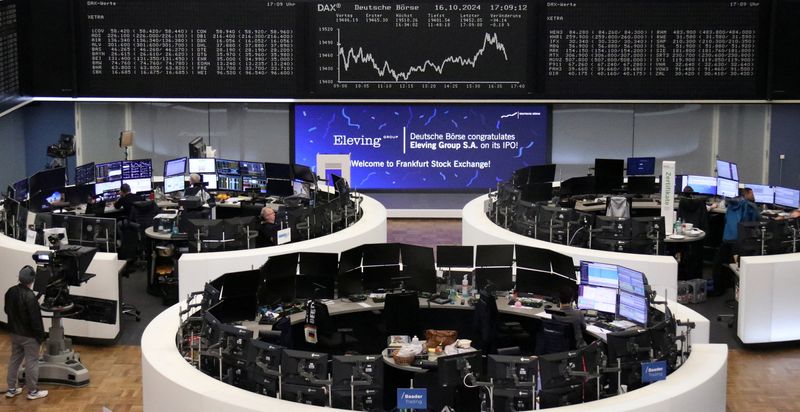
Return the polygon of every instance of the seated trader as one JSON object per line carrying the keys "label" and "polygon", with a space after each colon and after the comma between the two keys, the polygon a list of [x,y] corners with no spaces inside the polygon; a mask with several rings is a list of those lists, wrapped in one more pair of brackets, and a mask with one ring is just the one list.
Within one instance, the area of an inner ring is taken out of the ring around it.
{"label": "seated trader", "polygon": [[184,197],[193,196],[198,196],[203,204],[208,204],[209,207],[215,207],[215,202],[214,197],[209,194],[206,190],[201,178],[199,174],[194,173],[189,176],[190,187],[184,190]]}
{"label": "seated trader", "polygon": [[120,197],[114,204],[114,209],[122,209],[125,215],[126,216],[130,216],[131,212],[133,209],[133,203],[139,201],[145,200],[140,196],[131,192],[131,188],[127,183],[123,183],[120,188]]}
{"label": "seated trader", "polygon": [[753,203],[755,199],[752,189],[748,188],[744,188],[741,192],[742,196],[737,198],[727,200],[723,238],[715,257],[713,269],[714,291],[708,295],[719,296],[723,294],[727,288],[731,286],[729,276],[725,276],[729,271],[728,265],[733,262],[733,256],[738,254],[736,248],[736,244],[738,237],[738,226],[740,222],[751,222],[759,220],[760,216],[757,206]]}
{"label": "seated trader", "polygon": [[261,221],[258,227],[258,236],[256,240],[256,246],[259,247],[273,246],[277,244],[277,233],[280,227],[275,223],[276,217],[276,213],[271,207],[265,207],[261,209],[260,217]]}

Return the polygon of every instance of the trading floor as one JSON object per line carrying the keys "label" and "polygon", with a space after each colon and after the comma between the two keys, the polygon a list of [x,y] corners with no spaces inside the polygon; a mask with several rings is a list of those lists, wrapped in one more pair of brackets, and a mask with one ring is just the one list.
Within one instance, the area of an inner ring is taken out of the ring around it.
{"label": "trading floor", "polygon": [[[137,292],[144,283],[143,273],[135,273],[123,281],[124,297],[142,310],[143,321],[138,323],[131,319],[124,319],[119,344],[112,346],[97,346],[77,345],[83,361],[93,374],[90,387],[79,389],[49,386],[50,396],[42,402],[32,402],[20,397],[12,400],[0,399],[0,412],[25,410],[33,412],[48,411],[98,411],[104,406],[115,412],[142,411],[141,358],[138,343],[146,323],[163,309],[159,298]],[[728,329],[725,323],[711,321],[711,342],[729,344],[727,411],[779,411],[796,410],[798,393],[786,387],[785,383],[794,379],[800,367],[800,344],[792,343],[749,348],[737,343],[734,329]],[[418,244],[424,246],[461,243],[461,221],[454,219],[389,219],[388,241]],[[729,297],[721,296],[690,307],[710,318],[713,314],[727,310],[723,302]],[[9,335],[3,330],[0,335],[0,359],[7,359],[10,348]]]}

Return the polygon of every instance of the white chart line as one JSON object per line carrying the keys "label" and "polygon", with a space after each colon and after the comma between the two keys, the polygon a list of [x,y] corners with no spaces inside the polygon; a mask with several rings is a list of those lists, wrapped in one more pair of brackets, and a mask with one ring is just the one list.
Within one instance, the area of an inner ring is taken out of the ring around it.
{"label": "white chart line", "polygon": [[[503,54],[505,60],[509,61],[504,44],[499,41],[497,34],[485,33],[482,46],[475,53],[472,57],[468,58],[461,56],[449,56],[438,64],[428,60],[420,65],[409,67],[407,71],[402,72],[392,68],[388,61],[384,61],[382,65],[378,64],[371,52],[365,52],[360,46],[356,52],[351,46],[346,52],[341,43],[340,29],[337,28],[337,83],[344,83],[440,83],[444,84],[463,83],[499,84],[497,83],[519,84],[519,81],[412,81],[408,80],[411,75],[417,72],[426,72],[429,68],[442,75],[444,69],[447,64],[476,67],[478,59],[486,50],[488,46],[493,46]],[[355,63],[364,63],[371,64],[381,78],[389,74],[395,81],[341,81],[341,70],[348,71],[350,65]]]}

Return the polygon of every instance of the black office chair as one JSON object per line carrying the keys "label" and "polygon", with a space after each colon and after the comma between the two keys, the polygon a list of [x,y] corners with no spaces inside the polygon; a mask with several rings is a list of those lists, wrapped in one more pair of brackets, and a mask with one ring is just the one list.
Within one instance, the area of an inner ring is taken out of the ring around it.
{"label": "black office chair", "polygon": [[398,335],[421,336],[421,330],[419,324],[419,300],[417,294],[413,292],[407,292],[403,293],[393,293],[387,294],[384,305],[383,316],[385,331],[385,335]]}
{"label": "black office chair", "polygon": [[480,292],[478,301],[475,305],[473,324],[474,339],[473,346],[481,350],[487,354],[499,353],[500,348],[516,347],[517,349],[530,339],[530,335],[524,330],[519,322],[498,322],[499,314],[494,295],[489,291],[485,289]]}
{"label": "black office chair", "polygon": [[572,323],[563,322],[555,319],[542,319],[536,338],[535,354],[540,355],[563,352],[571,350],[575,350],[577,345]]}
{"label": "black office chair", "polygon": [[353,328],[345,328],[337,327],[334,319],[330,316],[326,305],[318,301],[309,301],[309,305],[314,305],[314,325],[316,326],[317,338],[318,343],[329,349],[335,349],[340,353],[344,353],[355,347],[360,342],[353,335],[354,331]]}

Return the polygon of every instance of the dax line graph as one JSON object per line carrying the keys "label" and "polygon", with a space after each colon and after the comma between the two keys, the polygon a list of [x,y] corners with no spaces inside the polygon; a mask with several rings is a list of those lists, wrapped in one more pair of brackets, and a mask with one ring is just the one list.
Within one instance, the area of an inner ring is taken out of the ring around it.
{"label": "dax line graph", "polygon": [[[485,33],[481,47],[470,57],[458,56],[448,56],[438,64],[428,59],[420,65],[412,66],[403,72],[394,68],[386,60],[382,64],[378,63],[372,53],[364,51],[362,47],[358,47],[357,51],[352,47],[346,50],[342,45],[340,29],[337,28],[337,83],[344,83],[426,83],[430,84],[435,83],[469,83],[473,84],[482,83],[497,83],[519,84],[519,81],[459,81],[445,80],[439,81],[423,80],[417,81],[408,79],[415,73],[424,73],[428,70],[432,70],[439,74],[443,74],[446,66],[451,65],[476,67],[479,59],[487,49],[493,47],[502,54],[504,59],[508,61],[505,45],[499,40],[497,34]],[[391,76],[394,80],[371,81],[357,80],[342,80],[342,71],[348,72],[351,65],[360,63],[370,64],[381,78]]]}

